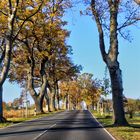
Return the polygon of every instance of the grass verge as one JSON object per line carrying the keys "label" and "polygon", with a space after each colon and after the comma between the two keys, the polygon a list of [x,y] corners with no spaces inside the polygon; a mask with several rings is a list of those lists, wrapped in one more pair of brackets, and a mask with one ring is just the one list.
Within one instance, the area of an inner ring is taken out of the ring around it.
{"label": "grass verge", "polygon": [[34,116],[34,115],[31,116],[27,118],[24,117],[20,118],[7,118],[7,122],[3,123],[0,123],[0,128],[2,128],[10,126],[14,124],[20,123],[26,121],[36,119],[43,117],[44,117],[60,112],[64,111],[62,110],[58,111],[48,112],[47,113]]}
{"label": "grass verge", "polygon": [[123,127],[115,127],[112,125],[113,123],[111,115],[108,114],[106,115],[101,116],[100,114],[96,112],[92,112],[93,114],[100,123],[113,135],[114,138],[115,136],[116,140],[140,140],[140,117],[137,117],[139,116],[132,118],[134,119],[129,119],[129,118],[127,115],[126,117],[130,125],[131,126]]}

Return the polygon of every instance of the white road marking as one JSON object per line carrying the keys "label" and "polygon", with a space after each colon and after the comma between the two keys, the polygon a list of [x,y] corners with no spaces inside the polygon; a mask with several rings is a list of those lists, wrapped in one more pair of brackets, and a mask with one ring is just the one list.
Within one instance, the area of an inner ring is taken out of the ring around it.
{"label": "white road marking", "polygon": [[96,121],[103,129],[112,139],[112,140],[116,140],[104,127],[93,115],[90,111],[89,111],[92,116]]}
{"label": "white road marking", "polygon": [[42,133],[35,137],[33,140],[37,140],[38,139],[42,136],[50,129],[55,126],[57,125],[55,124],[52,125],[46,130]]}

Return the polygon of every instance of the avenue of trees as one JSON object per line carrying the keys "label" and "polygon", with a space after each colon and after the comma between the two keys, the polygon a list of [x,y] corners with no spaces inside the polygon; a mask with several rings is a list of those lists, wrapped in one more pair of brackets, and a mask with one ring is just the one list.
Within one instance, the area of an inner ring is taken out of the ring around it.
{"label": "avenue of trees", "polygon": [[99,80],[95,79],[93,79],[93,75],[89,73],[84,73],[82,74],[78,74],[76,78],[75,76],[74,79],[68,81],[64,81],[60,83],[60,87],[61,95],[62,99],[65,99],[66,101],[66,109],[72,109],[70,108],[77,109],[78,109],[82,101],[85,101],[87,105],[87,109],[90,105],[92,107],[96,106],[100,98],[103,93],[102,86],[103,88],[103,82]]}
{"label": "avenue of trees", "polygon": [[[100,99],[101,95],[104,95],[104,92],[102,88],[103,86],[103,81],[95,79],[94,78],[92,74],[88,73],[84,73],[82,74],[78,74],[75,76],[71,77],[71,79],[64,79],[60,81],[59,80],[58,88],[57,86],[59,92],[60,93],[56,94],[56,97],[54,101],[54,93],[49,90],[48,91],[47,95],[48,95],[46,100],[43,100],[42,104],[43,108],[40,109],[44,110],[44,112],[48,111],[52,111],[61,109],[65,109],[69,110],[74,109],[82,109],[81,102],[84,101],[86,102],[87,106],[87,108],[94,108],[95,105],[97,108],[97,105]],[[29,100],[27,91],[23,90],[18,98],[16,98],[11,102],[6,104],[7,108],[6,110],[8,111],[8,109],[18,110],[23,109],[26,107],[26,104]],[[31,105],[33,108],[33,106],[35,107],[37,105]],[[59,96],[59,101],[58,99]],[[10,105],[9,107],[7,106]]]}
{"label": "avenue of trees", "polygon": [[0,121],[4,120],[3,116],[2,99],[2,91],[3,85],[7,77],[8,77],[11,82],[17,82],[23,87],[27,89],[30,93],[35,103],[36,107],[37,113],[42,113],[42,102],[45,96],[48,99],[47,90],[48,87],[54,94],[54,98],[56,98],[58,82],[62,79],[68,75],[68,71],[72,76],[79,71],[80,67],[73,64],[68,56],[71,52],[71,47],[66,44],[66,38],[69,37],[69,33],[64,27],[67,23],[62,20],[65,10],[66,9],[72,7],[70,0],[54,0],[50,1],[46,0],[36,0],[34,1],[30,0],[26,1],[18,0],[2,0],[0,4],[0,52]]}
{"label": "avenue of trees", "polygon": [[[66,101],[66,108],[69,109],[70,101],[75,109],[82,100],[86,100],[88,105],[92,104],[93,106],[99,99],[101,94],[106,94],[108,91],[108,81],[105,80],[104,88],[100,81],[92,78],[92,74],[85,73],[80,75],[81,66],[76,65],[71,61],[70,55],[72,52],[72,48],[67,43],[67,39],[70,35],[69,31],[64,28],[67,23],[63,19],[65,11],[73,6],[73,1],[71,0],[1,0],[0,7],[0,122],[4,121],[2,104],[3,86],[4,82],[8,78],[10,82],[16,82],[23,88],[29,92],[34,101],[37,114],[43,113],[43,100],[46,99],[49,111],[60,109],[60,100],[65,99]],[[118,35],[122,36],[125,39],[129,39],[129,34],[127,34],[126,27],[137,24],[140,18],[139,4],[140,4],[138,0],[133,1],[131,0],[84,0],[89,6],[86,11],[86,14],[93,16],[96,23],[99,34],[99,46],[103,60],[107,66],[110,76],[113,103],[114,121],[114,125],[128,125],[125,117],[123,101],[123,91],[122,74],[118,60],[119,48],[119,44]],[[108,34],[109,44],[109,48],[106,44],[105,39],[106,32]]]}

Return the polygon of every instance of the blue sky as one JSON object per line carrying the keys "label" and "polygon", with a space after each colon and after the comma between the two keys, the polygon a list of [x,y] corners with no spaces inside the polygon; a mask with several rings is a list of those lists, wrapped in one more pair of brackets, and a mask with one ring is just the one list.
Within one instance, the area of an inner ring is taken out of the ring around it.
{"label": "blue sky", "polygon": [[[79,15],[79,11],[77,9],[77,11],[69,13],[67,16],[67,20],[69,21],[68,29],[73,32],[71,32],[71,36],[68,42],[73,48],[74,53],[72,57],[75,63],[80,64],[82,64],[83,68],[83,72],[86,72],[93,73],[94,77],[97,78],[95,77],[102,79],[104,76],[105,65],[102,59],[99,48],[98,38],[98,34],[97,30],[96,25],[92,18],[88,16],[81,16]],[[124,38],[119,37],[119,53],[120,51],[119,58],[120,66],[122,70],[123,80],[124,94],[126,97],[133,98],[140,98],[140,25],[139,23],[139,27],[131,27],[130,34],[131,32],[132,41],[131,43],[126,40],[122,39]],[[108,44],[108,40],[106,40],[106,44]],[[81,6],[79,9],[80,10]]]}
{"label": "blue sky", "polygon": [[[73,54],[72,59],[76,64],[80,64],[84,67],[82,72],[88,72],[93,74],[95,78],[99,78],[102,79],[104,75],[105,65],[103,61],[102,60],[99,48],[98,41],[98,34],[95,23],[94,22],[91,17],[87,16],[80,16],[78,9],[77,11],[72,11],[70,12],[66,15],[65,19],[69,21],[67,28],[71,31],[71,35],[69,39],[68,40],[68,44],[72,46],[73,50]],[[124,93],[126,97],[133,98],[140,98],[140,28],[134,27],[133,27],[131,31],[131,36],[132,34],[133,39],[132,43],[120,38],[119,41],[119,50],[120,52],[119,57],[120,65],[122,70],[123,78]],[[21,91],[20,87],[16,84],[11,85],[7,81],[4,85],[4,93],[3,97],[4,101],[9,102],[7,101],[12,101],[14,98],[19,97]],[[107,40],[106,43],[108,44]]]}

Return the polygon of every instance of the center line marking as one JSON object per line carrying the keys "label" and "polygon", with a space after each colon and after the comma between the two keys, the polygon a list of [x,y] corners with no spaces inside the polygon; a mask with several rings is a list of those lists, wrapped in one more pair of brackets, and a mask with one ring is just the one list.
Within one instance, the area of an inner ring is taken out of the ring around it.
{"label": "center line marking", "polygon": [[46,133],[48,130],[57,125],[55,124],[52,125],[46,130],[42,133],[38,135],[38,136],[33,139],[34,140],[36,140]]}

